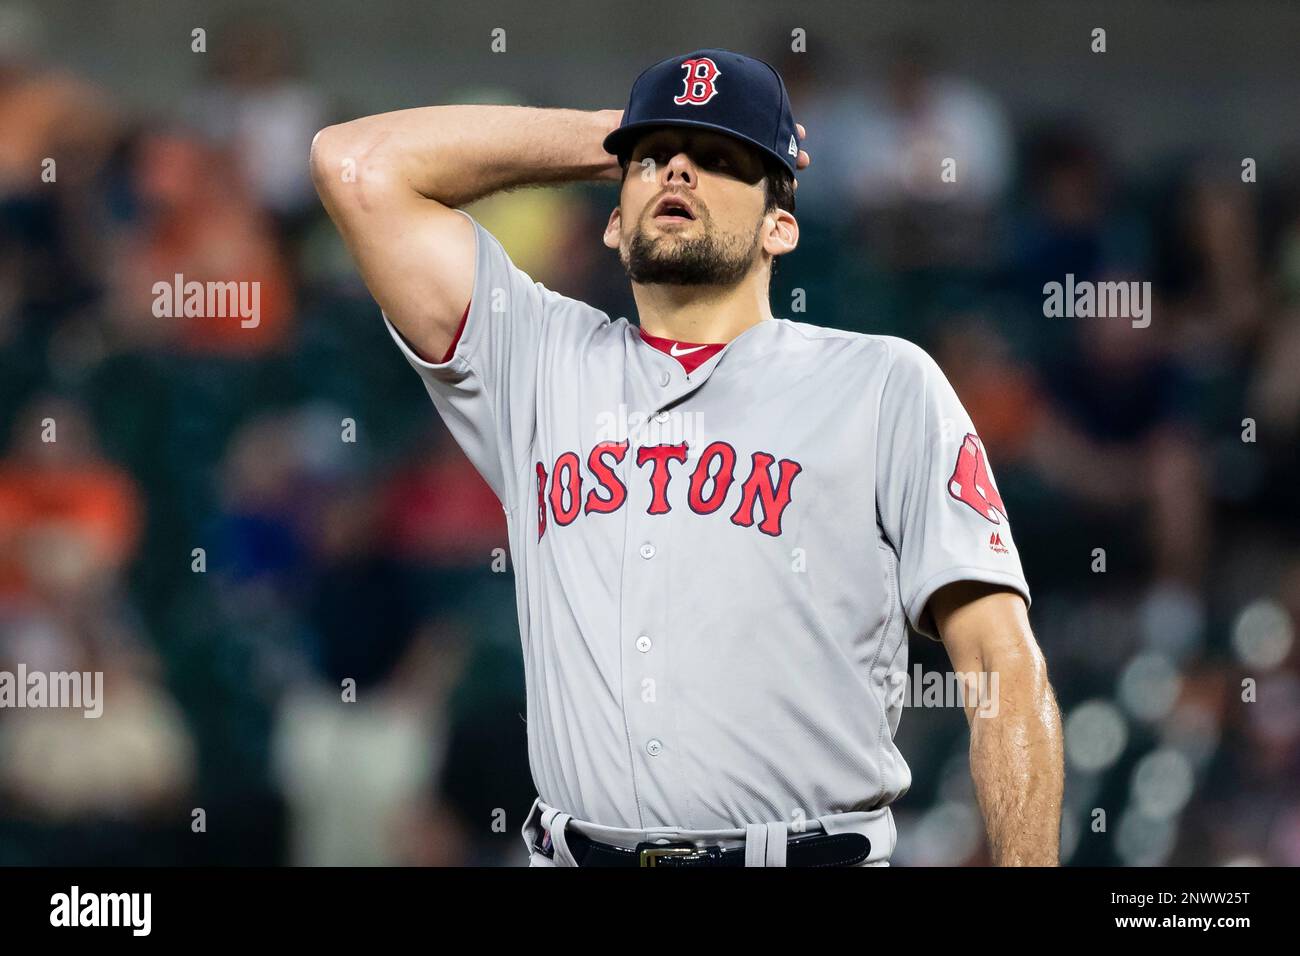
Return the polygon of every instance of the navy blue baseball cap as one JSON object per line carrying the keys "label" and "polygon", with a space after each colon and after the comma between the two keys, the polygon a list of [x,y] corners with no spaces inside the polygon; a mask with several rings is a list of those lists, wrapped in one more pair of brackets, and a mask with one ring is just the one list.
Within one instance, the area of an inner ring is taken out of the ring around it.
{"label": "navy blue baseball cap", "polygon": [[799,148],[795,124],[786,87],[777,71],[764,61],[722,49],[704,49],[661,61],[643,71],[635,81],[620,126],[604,138],[603,148],[626,163],[639,136],[650,129],[666,126],[705,128],[727,134],[759,149],[764,154],[795,173]]}

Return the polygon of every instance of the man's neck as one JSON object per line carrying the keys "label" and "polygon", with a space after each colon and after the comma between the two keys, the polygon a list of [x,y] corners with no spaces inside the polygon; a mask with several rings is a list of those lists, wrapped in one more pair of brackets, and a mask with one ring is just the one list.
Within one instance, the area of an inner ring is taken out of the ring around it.
{"label": "man's neck", "polygon": [[680,342],[699,343],[727,343],[759,322],[773,318],[764,283],[744,281],[734,286],[681,286],[632,284],[641,329],[651,335]]}

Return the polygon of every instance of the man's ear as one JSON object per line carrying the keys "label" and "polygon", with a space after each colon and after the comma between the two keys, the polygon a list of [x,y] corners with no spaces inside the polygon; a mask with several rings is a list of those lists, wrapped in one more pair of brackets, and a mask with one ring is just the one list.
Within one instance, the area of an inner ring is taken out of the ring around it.
{"label": "man's ear", "polygon": [[763,243],[764,250],[774,256],[784,255],[794,250],[797,246],[799,238],[799,226],[793,214],[786,210],[776,208],[766,214],[766,218],[772,222],[772,228],[768,231]]}
{"label": "man's ear", "polygon": [[603,242],[606,247],[615,250],[620,249],[621,235],[621,207],[615,206],[611,213],[603,237]]}

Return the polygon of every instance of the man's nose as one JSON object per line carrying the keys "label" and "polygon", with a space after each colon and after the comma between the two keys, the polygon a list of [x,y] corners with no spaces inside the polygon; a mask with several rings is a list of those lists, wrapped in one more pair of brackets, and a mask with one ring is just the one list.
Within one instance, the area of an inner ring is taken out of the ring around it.
{"label": "man's nose", "polygon": [[666,178],[668,182],[681,181],[693,185],[695,172],[692,162],[686,153],[680,152],[672,157],[666,165]]}

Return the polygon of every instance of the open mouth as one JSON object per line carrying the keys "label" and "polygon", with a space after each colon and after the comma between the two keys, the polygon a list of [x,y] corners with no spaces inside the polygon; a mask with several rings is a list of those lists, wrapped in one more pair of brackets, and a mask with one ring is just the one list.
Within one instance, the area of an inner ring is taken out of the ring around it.
{"label": "open mouth", "polygon": [[692,221],[696,218],[686,201],[673,197],[665,197],[656,206],[654,212],[654,219],[674,219]]}

